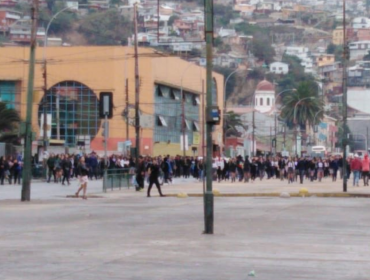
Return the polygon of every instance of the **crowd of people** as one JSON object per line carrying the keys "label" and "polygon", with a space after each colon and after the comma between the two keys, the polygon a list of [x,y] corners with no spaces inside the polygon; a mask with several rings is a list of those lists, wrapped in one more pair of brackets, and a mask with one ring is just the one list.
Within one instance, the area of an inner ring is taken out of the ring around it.
{"label": "crowd of people", "polygon": [[[167,156],[149,157],[140,156],[137,169],[134,158],[120,155],[111,155],[106,162],[103,158],[94,153],[89,154],[50,154],[46,160],[47,172],[47,182],[51,182],[52,178],[55,183],[70,184],[70,178],[77,178],[81,185],[76,195],[83,191],[85,199],[88,180],[101,179],[105,172],[118,171],[131,174],[134,179],[133,181],[139,191],[143,189],[145,180],[149,185],[147,194],[149,198],[153,184],[157,186],[159,194],[163,196],[160,186],[164,183],[171,183],[173,178],[187,178],[192,177],[202,181],[206,175],[206,165],[202,158],[198,157]],[[342,156],[336,156],[324,158],[318,157],[257,157],[239,156],[234,158],[214,158],[212,164],[212,179],[219,182],[225,181],[234,182],[252,182],[256,180],[271,179],[285,180],[290,184],[296,182],[303,184],[304,180],[315,181],[321,181],[326,178],[336,181],[338,177],[342,180],[344,172]],[[359,186],[361,177],[365,186],[369,186],[370,166],[369,158],[366,154],[362,159],[358,156],[348,158],[346,162],[346,175],[349,180],[353,173],[353,186]],[[23,164],[21,156],[0,157],[0,183],[4,184],[5,179],[11,184],[20,184]]]}

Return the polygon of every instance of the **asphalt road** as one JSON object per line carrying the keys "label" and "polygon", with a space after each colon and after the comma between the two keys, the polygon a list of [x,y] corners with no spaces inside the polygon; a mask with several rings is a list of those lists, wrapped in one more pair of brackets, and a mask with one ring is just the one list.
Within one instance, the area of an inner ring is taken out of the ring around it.
{"label": "asphalt road", "polygon": [[[368,280],[370,276],[370,200],[363,198],[229,198],[215,197],[215,235],[203,235],[203,206],[201,197],[181,199],[172,197],[161,198],[157,197],[147,198],[141,193],[124,191],[125,195],[115,197],[112,193],[106,198],[92,198],[87,200],[59,198],[34,200],[28,203],[22,203],[15,200],[0,200],[0,279],[5,280],[65,280],[108,280],[112,279],[159,280],[230,280],[248,279],[285,280],[291,279],[340,280]],[[256,276],[247,276],[253,270]]]}

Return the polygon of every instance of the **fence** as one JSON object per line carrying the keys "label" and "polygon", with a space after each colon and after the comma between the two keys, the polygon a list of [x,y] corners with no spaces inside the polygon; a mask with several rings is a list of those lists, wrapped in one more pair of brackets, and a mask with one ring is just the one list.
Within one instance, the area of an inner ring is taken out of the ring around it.
{"label": "fence", "polygon": [[103,191],[106,192],[108,188],[112,190],[116,188],[120,189],[124,187],[130,188],[131,184],[131,180],[133,175],[131,174],[130,173],[128,168],[122,168],[118,169],[106,169],[104,173],[103,184]]}

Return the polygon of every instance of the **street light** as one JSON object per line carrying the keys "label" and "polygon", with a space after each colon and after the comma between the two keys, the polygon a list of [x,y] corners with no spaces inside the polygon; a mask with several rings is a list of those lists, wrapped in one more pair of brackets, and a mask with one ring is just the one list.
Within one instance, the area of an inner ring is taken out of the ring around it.
{"label": "street light", "polygon": [[[224,116],[223,123],[223,151],[225,154],[226,138],[226,126],[225,117],[227,112],[226,109],[226,94],[227,84],[230,78],[236,73],[240,72],[245,71],[245,70],[243,69],[237,69],[235,70],[229,74],[225,80],[224,86],[223,107],[224,105],[223,112],[224,112],[223,115]],[[246,70],[247,71],[253,70],[249,68]]]}
{"label": "street light", "polygon": [[277,146],[277,116],[276,103],[278,99],[278,97],[282,94],[286,92],[293,91],[291,92],[295,92],[297,90],[294,88],[292,89],[287,89],[280,92],[276,95],[274,104],[274,108],[275,128],[274,127],[275,131],[275,152],[276,154]]}
{"label": "street light", "polygon": [[316,118],[319,113],[323,111],[323,109],[321,109],[317,112],[316,113],[314,117],[314,123],[313,121],[314,128],[313,132],[314,138],[314,142],[316,145],[316,130],[315,132],[316,128],[315,130],[316,124]]}
{"label": "street light", "polygon": [[182,109],[182,129],[183,147],[183,156],[185,159],[186,155],[186,150],[185,135],[186,129],[185,110],[185,103],[183,89],[183,78],[186,72],[190,67],[194,65],[195,64],[188,64],[186,68],[184,69],[182,74],[181,77],[181,94],[180,94]]}
{"label": "street light", "polygon": [[[67,10],[72,9],[77,7],[75,6],[67,6],[59,11],[53,15],[49,21],[45,30],[44,42],[43,51],[43,56],[44,74],[43,72],[44,80],[44,94],[46,97],[47,91],[47,71],[46,52],[46,48],[48,44],[48,32],[50,27],[52,23],[58,16],[60,14]],[[56,113],[57,137],[58,141],[60,138],[60,123],[59,116],[60,118],[59,98],[59,94],[57,94],[56,97]],[[44,127],[43,129],[44,135],[43,139],[44,143],[44,150],[47,150],[47,128],[46,130],[47,124],[47,117],[46,110],[44,110]],[[78,4],[77,8],[81,6],[90,6],[90,4]]]}
{"label": "street light", "polygon": [[296,149],[296,156],[298,153],[298,136],[297,138],[298,134],[297,128],[296,115],[296,111],[297,107],[302,101],[310,99],[315,99],[315,97],[313,96],[309,97],[306,97],[301,99],[296,102],[294,109],[293,116],[294,114],[293,118],[293,122],[296,126],[296,130],[295,137],[296,146],[295,151]]}

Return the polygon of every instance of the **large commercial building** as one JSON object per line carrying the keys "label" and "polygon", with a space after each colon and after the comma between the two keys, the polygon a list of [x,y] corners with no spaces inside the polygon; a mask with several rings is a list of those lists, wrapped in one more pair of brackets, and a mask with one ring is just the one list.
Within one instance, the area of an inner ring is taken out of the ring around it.
{"label": "large commercial building", "polygon": [[[38,139],[42,139],[42,115],[46,113],[49,126],[47,133],[50,143],[60,145],[49,148],[63,150],[68,147],[70,151],[79,148],[100,153],[104,150],[103,123],[98,114],[100,92],[112,92],[114,108],[113,118],[109,120],[109,138],[107,142],[109,153],[122,152],[130,142],[135,146],[134,108],[135,100],[135,88],[134,53],[132,47],[50,47],[45,49],[39,47],[36,54],[35,85],[33,104],[33,119],[32,126]],[[140,108],[140,121],[141,125],[140,152],[148,155],[183,154],[182,147],[186,146],[186,155],[202,155],[203,116],[202,112],[206,73],[205,69],[176,57],[171,57],[148,48],[139,48]],[[21,47],[0,48],[0,98],[10,106],[16,108],[24,119],[26,115],[26,97],[28,74],[29,49]],[[213,103],[223,109],[223,75],[213,73]],[[213,150],[217,152],[222,140],[222,125],[214,127],[214,145]],[[44,79],[44,58],[47,66],[46,76],[47,86],[47,96],[43,93]],[[186,123],[185,141],[182,145],[182,120],[183,115]],[[40,143],[35,140],[34,151]]]}

